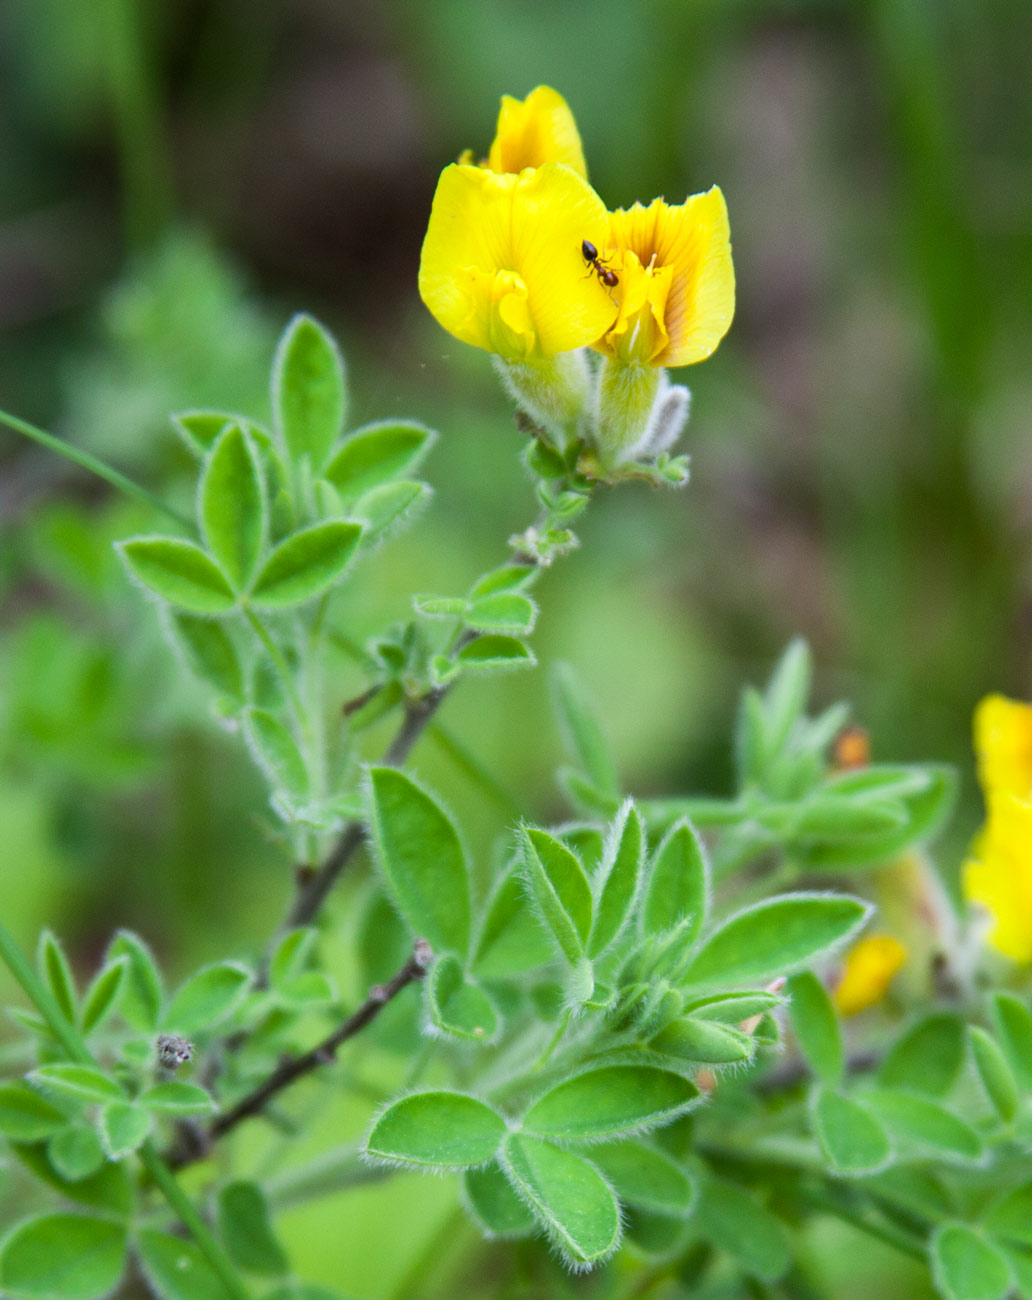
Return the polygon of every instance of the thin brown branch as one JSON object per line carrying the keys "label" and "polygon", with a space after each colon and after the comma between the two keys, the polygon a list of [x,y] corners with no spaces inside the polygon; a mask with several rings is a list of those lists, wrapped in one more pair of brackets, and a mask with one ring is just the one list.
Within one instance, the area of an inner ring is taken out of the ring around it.
{"label": "thin brown branch", "polygon": [[181,1149],[169,1158],[173,1167],[180,1168],[204,1157],[214,1143],[246,1119],[261,1113],[272,1099],[299,1079],[325,1065],[333,1062],[339,1048],[373,1021],[381,1012],[406,986],[423,978],[434,956],[427,940],[416,939],[412,953],[400,970],[386,983],[372,988],[363,1004],[334,1031],[314,1047],[299,1055],[285,1058],[267,1078],[231,1108],[221,1114],[204,1130],[194,1133],[189,1149]]}

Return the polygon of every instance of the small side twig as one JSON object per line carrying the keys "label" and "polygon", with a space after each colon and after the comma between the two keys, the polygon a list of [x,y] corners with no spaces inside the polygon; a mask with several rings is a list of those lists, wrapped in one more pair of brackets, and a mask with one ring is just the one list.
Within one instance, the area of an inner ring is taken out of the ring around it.
{"label": "small side twig", "polygon": [[416,939],[412,953],[400,970],[385,984],[374,986],[361,1006],[335,1030],[318,1044],[302,1054],[284,1059],[268,1077],[234,1106],[217,1117],[203,1134],[204,1140],[191,1149],[174,1153],[169,1159],[173,1167],[180,1168],[203,1157],[214,1143],[246,1119],[261,1113],[272,1099],[300,1078],[333,1061],[339,1048],[373,1021],[380,1013],[407,985],[423,978],[433,959],[433,952],[425,939]]}

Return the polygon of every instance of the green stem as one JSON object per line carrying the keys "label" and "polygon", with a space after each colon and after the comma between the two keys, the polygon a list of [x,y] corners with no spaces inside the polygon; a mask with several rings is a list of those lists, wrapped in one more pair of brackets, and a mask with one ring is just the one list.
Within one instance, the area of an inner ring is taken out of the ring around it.
{"label": "green stem", "polygon": [[557,1027],[551,1039],[532,1067],[533,1072],[543,1069],[553,1054],[564,1036],[572,1015],[572,1009],[567,1007],[559,1019]]}
{"label": "green stem", "polygon": [[9,413],[0,410],[0,423],[30,439],[96,475],[128,496],[145,503],[161,512],[192,531],[194,527],[192,520],[122,473],[108,465],[97,457]]}
{"label": "green stem", "polygon": [[166,227],[172,208],[172,183],[159,103],[154,89],[161,83],[153,70],[142,25],[143,17],[139,0],[106,0],[102,11],[110,90],[120,151],[126,228],[130,243],[137,247],[149,245]]}
{"label": "green stem", "polygon": [[[137,1153],[142,1164],[173,1210],[192,1234],[199,1248],[235,1300],[249,1300],[249,1293],[239,1278],[231,1262],[180,1187],[165,1163],[149,1143],[145,1143]],[[75,1028],[66,1018],[53,995],[38,976],[7,929],[0,922],[0,956],[28,997],[46,1021],[53,1035],[73,1061],[96,1068],[97,1062]]]}
{"label": "green stem", "polygon": [[294,677],[280,649],[261,620],[250,607],[244,605],[241,610],[272,661],[295,714],[298,725],[307,741],[309,734],[309,727],[307,713],[296,684]]}
{"label": "green stem", "polygon": [[171,1208],[190,1232],[199,1248],[234,1300],[250,1300],[249,1292],[240,1279],[232,1263],[167,1166],[149,1141],[138,1149],[139,1159]]}
{"label": "green stem", "polygon": [[370,1166],[362,1157],[360,1144],[350,1143],[320,1154],[304,1164],[288,1170],[265,1181],[265,1189],[276,1208],[283,1209],[302,1204],[310,1200],[329,1196],[351,1187],[384,1180],[398,1171],[390,1168]]}
{"label": "green stem", "polygon": [[492,774],[468,747],[442,722],[435,720],[427,727],[427,732],[443,753],[509,817],[517,821],[522,817],[522,810],[517,800]]}

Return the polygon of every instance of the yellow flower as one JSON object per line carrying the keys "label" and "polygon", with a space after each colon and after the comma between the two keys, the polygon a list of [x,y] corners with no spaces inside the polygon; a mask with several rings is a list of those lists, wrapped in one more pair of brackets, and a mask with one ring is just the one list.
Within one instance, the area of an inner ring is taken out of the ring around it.
{"label": "yellow flower", "polygon": [[616,311],[612,299],[594,275],[587,275],[580,245],[585,238],[603,244],[608,220],[604,205],[587,183],[566,165],[548,163],[516,175],[459,164],[447,166],[440,177],[422,250],[419,278],[420,296],[440,324],[458,339],[515,362],[538,360],[585,346],[603,333]]}
{"label": "yellow flower", "polygon": [[898,939],[888,935],[869,935],[858,941],[845,956],[843,974],[834,992],[834,1002],[841,1014],[847,1017],[856,1014],[879,1002],[885,995],[892,980],[904,963],[907,950]]}
{"label": "yellow flower", "polygon": [[729,328],[734,313],[735,287],[727,210],[722,191],[717,187],[672,206],[657,198],[647,208],[640,204],[610,214],[610,234],[603,256],[604,263],[618,275],[618,310],[615,321],[594,346],[608,356],[626,363],[637,362],[655,366],[678,367],[699,362],[711,355]]}
{"label": "yellow flower", "polygon": [[528,167],[538,167],[550,162],[566,164],[582,178],[587,179],[587,171],[581,142],[574,118],[566,102],[558,92],[547,86],[538,86],[522,101],[503,95],[494,139],[485,165],[496,173],[517,173]]}
{"label": "yellow flower", "polygon": [[974,719],[975,748],[978,758],[979,778],[985,792],[1007,791],[1021,798],[1032,798],[1032,705],[1016,702],[997,694],[984,698],[976,708]]}
{"label": "yellow flower", "polygon": [[994,921],[987,939],[999,952],[1020,963],[1032,962],[1032,800],[1021,799],[1003,788],[988,791],[988,816],[985,828],[973,846],[972,853],[963,870],[963,891],[967,899],[982,906]]}

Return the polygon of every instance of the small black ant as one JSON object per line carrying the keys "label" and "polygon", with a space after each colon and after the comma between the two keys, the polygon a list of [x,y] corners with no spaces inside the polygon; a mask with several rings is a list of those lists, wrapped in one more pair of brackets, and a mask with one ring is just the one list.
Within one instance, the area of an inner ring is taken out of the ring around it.
{"label": "small black ant", "polygon": [[581,246],[582,255],[589,264],[594,272],[598,275],[600,282],[608,288],[613,288],[619,284],[619,279],[615,272],[605,266],[599,257],[597,248],[591,241],[584,239]]}

